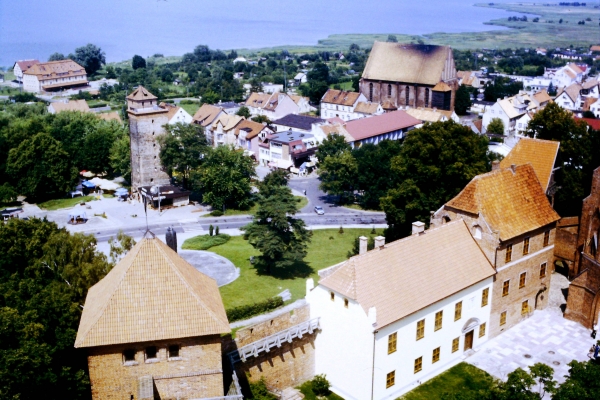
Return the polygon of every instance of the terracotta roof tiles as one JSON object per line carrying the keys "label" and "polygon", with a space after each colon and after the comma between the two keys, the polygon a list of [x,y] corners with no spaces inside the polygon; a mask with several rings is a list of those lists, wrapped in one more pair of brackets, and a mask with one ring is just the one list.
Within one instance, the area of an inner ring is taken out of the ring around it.
{"label": "terracotta roof tiles", "polygon": [[333,89],[328,89],[326,93],[322,96],[321,102],[324,103],[340,105],[347,106],[353,106],[359,98],[360,93],[356,92],[352,92]]}
{"label": "terracotta roof tiles", "polygon": [[203,104],[199,109],[194,115],[193,118],[194,122],[200,124],[204,127],[208,126],[216,119],[219,114],[223,111],[221,107],[216,106],[208,104]]}
{"label": "terracotta roof tiles", "polygon": [[509,153],[500,163],[500,168],[509,168],[512,164],[519,165],[530,163],[532,166],[545,192],[550,182],[552,171],[554,167],[560,144],[560,142],[528,138],[522,138]]}

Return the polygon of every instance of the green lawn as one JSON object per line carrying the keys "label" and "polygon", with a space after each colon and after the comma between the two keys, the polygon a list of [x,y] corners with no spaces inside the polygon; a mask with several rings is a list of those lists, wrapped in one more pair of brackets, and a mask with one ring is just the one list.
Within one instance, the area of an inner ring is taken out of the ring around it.
{"label": "green lawn", "polygon": [[182,108],[193,117],[200,107],[200,105],[199,103],[189,104],[181,104],[181,103],[178,105]]}
{"label": "green lawn", "polygon": [[381,210],[371,210],[362,208],[359,204],[346,204],[341,207],[348,208],[363,211],[370,211],[377,212]]}
{"label": "green lawn", "polygon": [[459,394],[467,392],[475,392],[489,388],[493,382],[493,378],[484,371],[464,362],[463,362],[450,369],[423,384],[400,398],[402,400],[421,400],[440,399],[444,393],[455,394]]}
{"label": "green lawn", "polygon": [[332,84],[331,83],[330,88],[332,88],[337,85],[341,86],[341,90],[348,91],[353,91],[352,81],[346,81],[348,82],[343,82],[336,84]]}
{"label": "green lawn", "polygon": [[312,381],[308,381],[301,384],[298,388],[303,395],[305,400],[326,400],[324,399],[331,400],[343,400],[343,398],[332,392],[328,395],[323,397],[319,397],[313,392],[312,385]]}
{"label": "green lawn", "polygon": [[84,196],[80,197],[57,199],[49,200],[45,202],[37,204],[41,209],[50,210],[48,211],[56,210],[64,208],[73,207],[78,204],[82,202],[86,202],[94,200],[96,196]]}
{"label": "green lawn", "polygon": [[225,244],[226,242],[230,240],[230,236],[225,234],[213,235],[206,234],[193,237],[186,240],[182,245],[182,249],[187,250],[207,250],[212,247]]}
{"label": "green lawn", "polygon": [[[345,260],[347,253],[351,250],[355,237],[370,234],[372,228],[362,229],[345,229],[343,234],[339,234],[337,229],[314,230],[312,240],[308,248],[308,254],[304,263],[296,265],[294,274],[276,271],[275,276],[261,274],[249,261],[249,256],[261,254],[256,250],[241,236],[233,237],[226,244],[214,247],[210,250],[230,260],[241,270],[240,277],[230,284],[221,287],[220,290],[226,309],[261,301],[276,295],[284,290],[289,288],[293,300],[305,297],[305,281],[310,277],[318,279],[317,271]],[[381,234],[383,230],[377,230],[377,234]]]}

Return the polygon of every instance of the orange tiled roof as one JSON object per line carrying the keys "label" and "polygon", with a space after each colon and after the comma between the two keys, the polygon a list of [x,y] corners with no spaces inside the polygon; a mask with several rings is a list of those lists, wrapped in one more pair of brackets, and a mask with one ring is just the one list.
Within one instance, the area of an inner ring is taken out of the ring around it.
{"label": "orange tiled roof", "polygon": [[250,120],[246,120],[244,119],[236,126],[235,135],[238,136],[242,130],[246,132],[246,139],[249,140],[255,137],[262,131],[265,126],[263,124]]}
{"label": "orange tiled roof", "polygon": [[99,282],[90,289],[87,296],[75,342],[75,347],[93,347],[113,344],[136,343],[151,341],[228,333],[230,329],[216,281],[198,271],[160,240],[156,238],[144,238]]}
{"label": "orange tiled roof", "polygon": [[560,144],[560,142],[528,138],[522,138],[509,153],[500,163],[500,168],[509,168],[512,164],[519,165],[530,163],[531,164],[545,192],[550,182],[551,174],[554,167]]}
{"label": "orange tiled roof", "polygon": [[444,206],[474,214],[481,214],[493,231],[499,231],[500,240],[505,241],[547,225],[559,220],[559,215],[552,209],[532,164],[516,165],[514,173],[511,168],[503,168],[477,176],[457,195]]}
{"label": "orange tiled roof", "polygon": [[333,89],[328,89],[326,93],[322,96],[321,102],[324,103],[334,104],[346,106],[353,106],[359,98],[360,93],[356,92],[352,92]]}
{"label": "orange tiled roof", "polygon": [[73,111],[86,112],[90,112],[90,108],[85,100],[70,100],[68,103],[56,102],[50,104],[57,114],[64,111]]}
{"label": "orange tiled roof", "polygon": [[427,231],[423,234],[408,237],[385,245],[383,250],[377,249],[351,258],[330,275],[320,280],[319,284],[344,296],[357,301],[366,313],[372,307],[376,307],[377,328],[381,328],[418,311],[494,275],[495,271],[492,266],[471,235],[464,221],[458,220]]}
{"label": "orange tiled roof", "polygon": [[74,61],[68,59],[66,60],[54,61],[50,62],[34,64],[27,69],[23,74],[30,75],[36,75],[39,81],[78,76],[86,76],[85,68]]}
{"label": "orange tiled roof", "polygon": [[158,98],[151,93],[144,87],[140,85],[130,94],[127,97],[128,100],[142,101],[155,100]]}
{"label": "orange tiled roof", "polygon": [[200,124],[204,127],[208,126],[214,121],[221,111],[223,111],[221,107],[214,106],[209,104],[203,104],[194,115],[193,118],[194,122]]}

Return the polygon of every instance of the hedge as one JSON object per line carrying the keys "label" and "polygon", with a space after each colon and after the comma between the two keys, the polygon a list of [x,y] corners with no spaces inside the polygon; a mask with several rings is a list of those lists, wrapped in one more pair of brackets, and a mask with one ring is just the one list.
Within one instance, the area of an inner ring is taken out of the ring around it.
{"label": "hedge", "polygon": [[213,235],[201,235],[190,238],[184,241],[181,249],[188,250],[207,250],[214,246],[218,246],[224,244],[230,240],[230,235],[224,234]]}
{"label": "hedge", "polygon": [[283,306],[284,302],[281,296],[276,296],[261,302],[248,305],[241,306],[226,310],[226,312],[229,322],[241,320],[273,310]]}

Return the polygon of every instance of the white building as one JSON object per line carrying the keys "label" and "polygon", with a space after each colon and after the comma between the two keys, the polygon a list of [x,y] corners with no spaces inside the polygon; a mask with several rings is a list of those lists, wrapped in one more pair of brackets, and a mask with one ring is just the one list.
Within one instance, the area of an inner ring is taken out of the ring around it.
{"label": "white building", "polygon": [[492,119],[499,118],[504,123],[504,134],[509,135],[514,134],[517,128],[517,122],[522,116],[528,112],[534,112],[543,108],[552,100],[545,90],[543,90],[532,95],[529,95],[522,91],[517,95],[498,100],[495,104],[487,109],[483,115],[483,128],[485,133],[488,126]]}
{"label": "white building", "polygon": [[28,92],[37,93],[44,91],[51,91],[84,86],[88,84],[86,71],[82,66],[71,60],[57,61],[35,64],[23,72],[23,89]]}
{"label": "white building", "polygon": [[191,124],[194,118],[182,108],[168,103],[161,103],[159,106],[168,110],[167,116],[169,125],[173,125],[177,123]]}
{"label": "white building", "polygon": [[40,61],[36,59],[33,59],[29,60],[22,60],[16,61],[13,67],[13,72],[16,78],[19,83],[22,83],[23,77],[23,73],[32,66],[40,63]]}
{"label": "white building", "polygon": [[590,111],[594,114],[596,118],[600,118],[600,100],[599,98],[596,102],[590,105]]}
{"label": "white building", "polygon": [[571,63],[563,67],[557,69],[551,68],[546,68],[545,70],[544,77],[552,79],[552,84],[557,88],[563,88],[569,86],[574,83],[582,83],[584,73],[575,63]]}
{"label": "white building", "polygon": [[338,117],[345,121],[348,121],[363,117],[356,115],[355,110],[359,102],[367,103],[367,98],[362,93],[337,90],[333,89],[329,89],[323,96],[321,100],[321,118],[325,119],[329,118]]}
{"label": "white building", "polygon": [[394,399],[461,361],[465,353],[477,348],[487,340],[488,336],[494,269],[471,235],[470,229],[463,220],[458,220],[424,232],[424,223],[414,223],[412,236],[384,245],[383,237],[376,238],[375,250],[366,252],[366,238],[361,239],[361,254],[321,272],[319,285],[315,288],[311,278],[307,283],[307,299],[311,307],[311,318],[319,317],[321,329],[315,340],[315,374],[327,374],[332,391],[346,399]]}
{"label": "white building", "polygon": [[579,83],[574,83],[565,88],[561,89],[558,93],[554,101],[560,106],[565,109],[572,111],[576,111],[581,110],[582,101],[581,92],[582,87]]}
{"label": "white building", "polygon": [[272,120],[277,119],[289,114],[300,114],[300,108],[289,95],[277,92],[272,94],[264,93],[251,93],[245,103],[252,116],[263,115]]}

